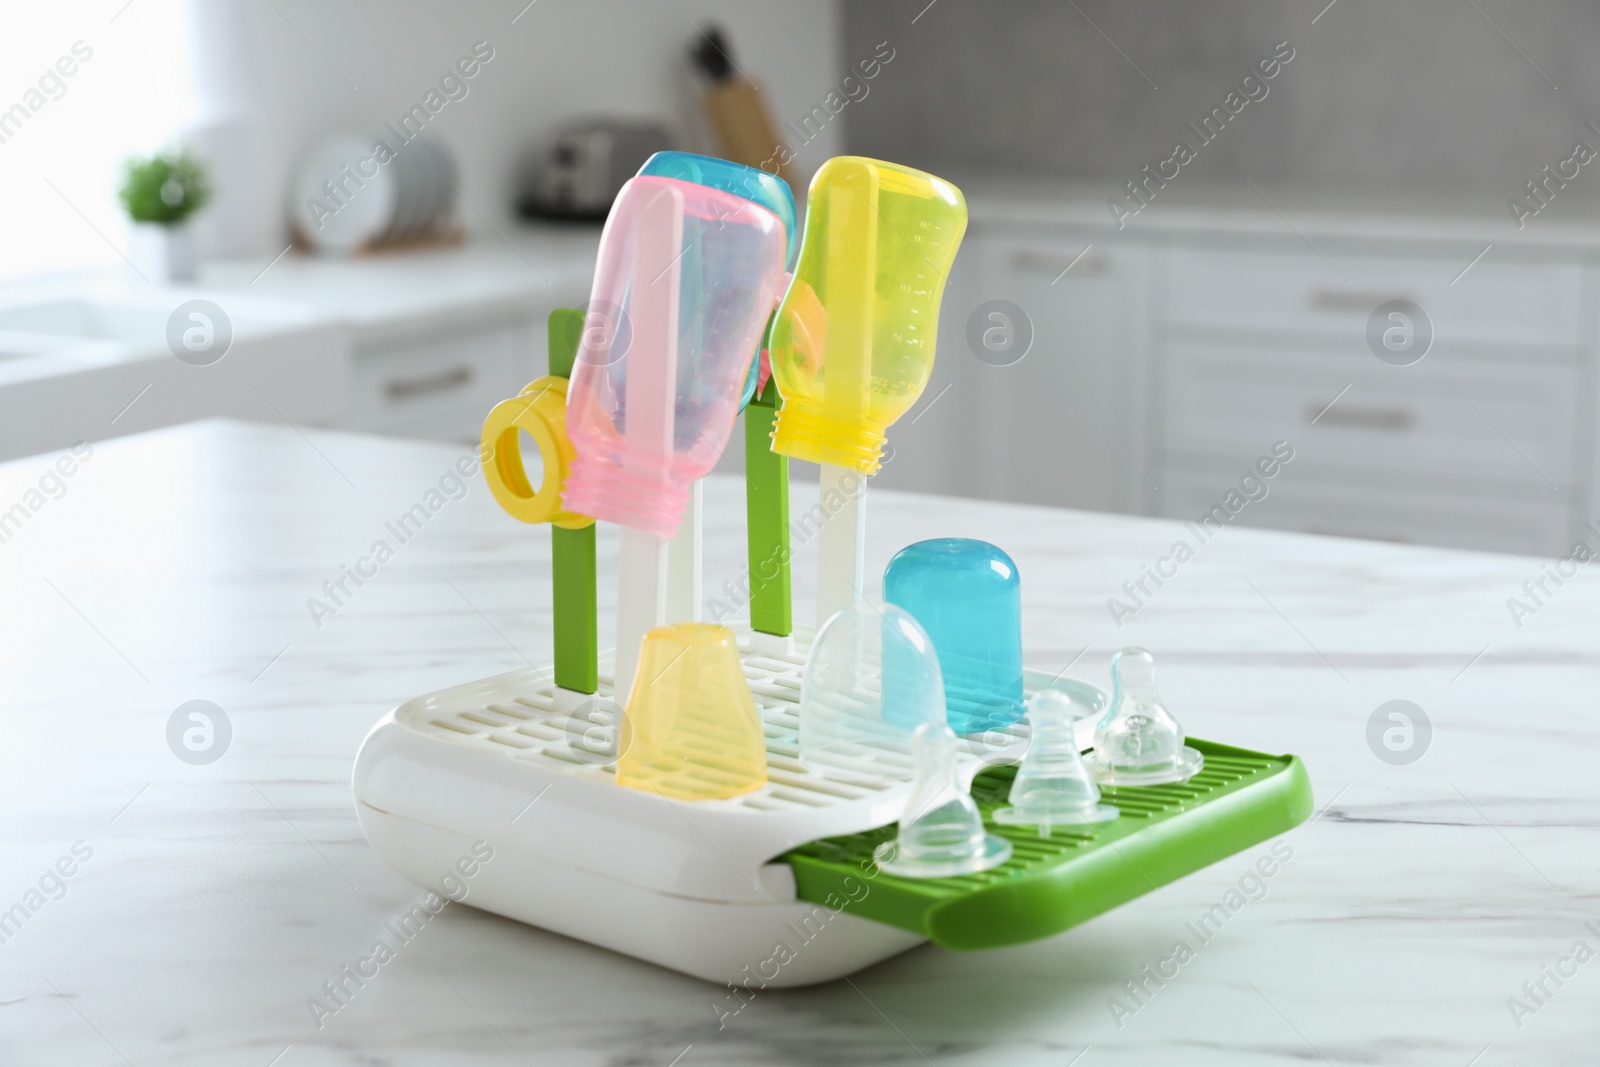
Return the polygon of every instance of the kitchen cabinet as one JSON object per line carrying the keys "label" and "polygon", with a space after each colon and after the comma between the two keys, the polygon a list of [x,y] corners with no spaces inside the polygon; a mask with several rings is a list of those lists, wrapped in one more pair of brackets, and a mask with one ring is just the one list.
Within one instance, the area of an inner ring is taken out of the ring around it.
{"label": "kitchen cabinet", "polygon": [[[289,253],[272,260],[213,261],[204,264],[198,290],[154,287],[122,277],[120,271],[92,271],[0,286],[0,409],[10,413],[0,440],[0,455],[21,455],[197,419],[224,416],[325,426],[396,436],[475,443],[488,410],[545,372],[547,315],[555,308],[581,305],[587,297],[599,238],[599,228],[533,225],[456,247],[345,260]],[[166,330],[175,306],[201,296],[216,305],[232,325],[231,344],[218,359],[202,365],[175,358]]]}
{"label": "kitchen cabinet", "polygon": [[201,419],[226,417],[297,423],[336,419],[346,402],[345,329],[300,303],[229,292],[165,288],[101,278],[67,278],[10,283],[0,288],[0,459],[28,456]]}
{"label": "kitchen cabinet", "polygon": [[[1595,280],[1589,245],[1506,245],[1480,257],[1489,241],[1440,239],[1437,229],[1412,239],[1333,233],[1271,235],[1234,217],[1169,216],[1171,224],[1120,233],[1078,217],[1076,208],[1036,209],[1036,225],[1016,206],[979,213],[959,260],[967,273],[947,301],[940,339],[963,410],[958,453],[946,461],[943,482],[924,488],[1005,500],[1199,520],[1280,440],[1295,450],[1263,500],[1244,508],[1236,522],[1288,530],[1548,555],[1566,554],[1589,513],[1600,445],[1595,428]],[[1012,302],[1032,328],[1032,347],[1019,362],[977,358],[968,321],[998,299]],[[1405,300],[1422,308],[1427,354],[1406,366],[1375,355],[1368,326],[1379,306]]]}
{"label": "kitchen cabinet", "polygon": [[959,285],[947,294],[941,328],[941,362],[950,366],[943,424],[955,446],[944,491],[986,498],[1108,511],[1140,512],[1145,505],[1143,417],[1149,250],[1138,242],[1109,240],[1089,231],[1070,228],[1027,228],[1002,225],[975,226],[958,258]]}
{"label": "kitchen cabinet", "polygon": [[340,356],[348,389],[340,406],[317,423],[361,432],[468,443],[477,441],[488,410],[546,372],[547,316],[552,309],[579,305],[586,299],[598,245],[599,227],[530,225],[451,248],[346,260],[289,255],[263,273],[260,263],[220,262],[206,265],[207,281],[224,290],[263,292],[304,303],[344,326],[347,343]]}
{"label": "kitchen cabinet", "polygon": [[1173,342],[1166,345],[1160,389],[1164,464],[1207,458],[1244,470],[1281,439],[1294,448],[1293,479],[1332,470],[1396,486],[1450,484],[1488,496],[1532,487],[1566,499],[1574,481],[1578,369],[1572,362],[1529,358],[1473,359],[1437,350],[1413,367],[1390,367],[1351,345],[1318,349],[1306,344],[1273,345],[1265,341],[1232,344]]}
{"label": "kitchen cabinet", "polygon": [[[1247,505],[1233,523],[1288,531],[1490,551],[1517,551],[1554,557],[1569,554],[1572,535],[1572,513],[1565,499],[1534,487],[1492,493],[1381,479],[1345,471],[1309,475],[1298,457],[1265,484],[1266,496]],[[1163,468],[1164,514],[1198,524],[1201,518],[1221,506],[1226,493],[1237,488],[1245,469],[1237,464],[1185,457]]]}
{"label": "kitchen cabinet", "polygon": [[[1165,255],[1157,348],[1153,356],[1151,442],[1161,474],[1158,512],[1192,520],[1214,505],[1275,442],[1286,441],[1296,454],[1273,487],[1277,497],[1248,507],[1240,521],[1275,528],[1555,555],[1569,548],[1586,499],[1587,366],[1583,264],[1579,255],[1508,252],[1461,273],[1472,254],[1425,253],[1403,246],[1380,251],[1369,245],[1328,244],[1324,256],[1272,242],[1211,242],[1175,241]],[[1377,356],[1367,323],[1381,304],[1407,300],[1422,310],[1413,328],[1432,342],[1416,361],[1397,365]]]}
{"label": "kitchen cabinet", "polygon": [[1414,251],[1403,242],[1389,242],[1381,252],[1367,242],[1342,244],[1319,242],[1327,259],[1301,242],[1235,240],[1224,236],[1203,241],[1188,239],[1171,243],[1165,257],[1166,296],[1162,319],[1177,329],[1254,331],[1271,334],[1363,338],[1369,314],[1386,302],[1405,299],[1419,305],[1430,318],[1437,339],[1473,342],[1577,346],[1581,339],[1581,265],[1576,255],[1542,256],[1501,249],[1464,269],[1483,246],[1463,245],[1449,253]]}
{"label": "kitchen cabinet", "polygon": [[390,435],[470,442],[477,440],[486,414],[499,401],[517,394],[526,383],[542,375],[546,360],[545,312],[487,319],[447,316],[418,328],[369,330],[355,340],[350,381],[350,401],[341,424],[347,428]]}

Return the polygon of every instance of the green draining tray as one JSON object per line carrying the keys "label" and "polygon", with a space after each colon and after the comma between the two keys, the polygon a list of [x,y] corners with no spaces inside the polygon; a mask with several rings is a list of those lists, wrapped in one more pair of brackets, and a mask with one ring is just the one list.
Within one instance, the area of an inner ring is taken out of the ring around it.
{"label": "green draining tray", "polygon": [[[799,899],[815,903],[850,898],[849,913],[916,932],[949,949],[972,950],[1005,946],[1051,936],[1296,826],[1312,812],[1312,790],[1304,766],[1295,755],[1274,756],[1192,738],[1187,742],[1205,755],[1204,769],[1185,783],[1146,787],[1105,788],[1104,800],[1121,808],[1120,818],[1100,825],[1056,828],[1046,837],[1030,826],[999,826],[989,816],[1006,802],[1016,766],[990,767],[973,779],[972,794],[990,831],[1011,840],[1014,854],[1004,865],[978,874],[936,879],[911,879],[878,872],[871,859],[875,846],[894,837],[896,826],[811,842],[784,855],[794,871]],[[861,896],[864,878],[871,888]]]}

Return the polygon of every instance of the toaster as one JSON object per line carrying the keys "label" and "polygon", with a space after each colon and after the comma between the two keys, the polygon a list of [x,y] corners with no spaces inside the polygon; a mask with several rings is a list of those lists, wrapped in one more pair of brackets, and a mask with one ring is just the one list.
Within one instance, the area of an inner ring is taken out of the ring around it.
{"label": "toaster", "polygon": [[635,175],[651,154],[669,148],[669,140],[663,127],[657,123],[609,119],[592,119],[565,126],[543,150],[535,154],[526,169],[518,207],[522,215],[535,217],[603,220],[624,183]]}

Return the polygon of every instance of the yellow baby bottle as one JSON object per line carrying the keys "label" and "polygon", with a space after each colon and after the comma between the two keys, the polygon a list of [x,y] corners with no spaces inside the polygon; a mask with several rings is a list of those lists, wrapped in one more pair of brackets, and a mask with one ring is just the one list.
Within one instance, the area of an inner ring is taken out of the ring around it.
{"label": "yellow baby bottle", "polygon": [[772,367],[783,402],[773,433],[774,451],[794,458],[851,469],[869,476],[877,471],[887,428],[912,406],[929,380],[934,356],[940,303],[947,276],[968,221],[964,197],[954,185],[924,172],[861,157],[836,157],[824,163],[811,182],[802,243],[795,277],[779,309],[770,344]]}

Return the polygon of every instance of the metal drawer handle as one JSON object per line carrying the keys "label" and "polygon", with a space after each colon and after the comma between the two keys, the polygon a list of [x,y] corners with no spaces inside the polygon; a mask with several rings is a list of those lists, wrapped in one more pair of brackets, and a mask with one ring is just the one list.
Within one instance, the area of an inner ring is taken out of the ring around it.
{"label": "metal drawer handle", "polygon": [[1383,304],[1399,300],[1415,302],[1413,298],[1405,294],[1354,291],[1329,288],[1314,290],[1309,296],[1309,302],[1313,308],[1324,311],[1370,313]]}
{"label": "metal drawer handle", "polygon": [[1307,423],[1318,423],[1398,432],[1410,429],[1416,420],[1412,410],[1401,408],[1379,408],[1352,406],[1337,406],[1327,408],[1319,404],[1311,404],[1305,410]]}
{"label": "metal drawer handle", "polygon": [[473,379],[473,369],[468,366],[459,366],[435,374],[412,378],[390,380],[385,386],[385,395],[392,400],[401,400],[451,390],[468,384]]}
{"label": "metal drawer handle", "polygon": [[1064,275],[1069,277],[1077,275],[1092,276],[1105,275],[1111,268],[1111,258],[1106,254],[1092,250],[1092,246],[1076,254],[1069,255],[1032,249],[1022,249],[1012,254],[1011,265],[1015,269],[1032,273],[1046,273],[1057,279]]}

